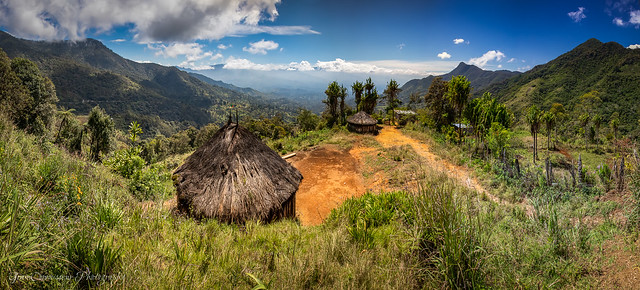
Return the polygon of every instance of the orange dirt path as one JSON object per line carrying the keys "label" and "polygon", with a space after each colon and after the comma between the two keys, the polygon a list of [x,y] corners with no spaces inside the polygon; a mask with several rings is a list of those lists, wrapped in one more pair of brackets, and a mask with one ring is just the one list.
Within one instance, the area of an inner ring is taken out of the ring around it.
{"label": "orange dirt path", "polygon": [[450,176],[460,181],[464,185],[481,193],[485,193],[486,191],[478,182],[475,178],[472,177],[466,168],[452,164],[446,160],[440,158],[431,152],[427,144],[402,134],[399,130],[391,126],[385,126],[376,137],[376,139],[382,146],[387,147],[406,145],[410,145],[417,154],[425,159],[429,168],[445,172]]}
{"label": "orange dirt path", "polygon": [[294,157],[287,160],[303,174],[303,179],[296,194],[296,207],[297,215],[302,225],[319,225],[330,214],[331,210],[338,207],[345,200],[351,197],[362,195],[365,191],[362,174],[359,169],[359,163],[347,150],[341,150],[335,146],[330,145],[304,152],[300,152]]}
{"label": "orange dirt path", "polygon": [[[341,205],[345,199],[364,194],[368,190],[391,190],[386,186],[388,178],[384,172],[375,173],[373,177],[366,179],[371,184],[366,184],[360,168],[363,163],[363,156],[377,149],[362,146],[357,143],[351,150],[342,150],[333,145],[322,146],[308,151],[298,152],[296,156],[287,160],[303,174],[303,178],[296,195],[296,209],[297,215],[302,225],[319,225],[330,214],[331,210]],[[410,145],[416,153],[424,159],[428,169],[442,171],[457,180],[463,185],[480,193],[484,193],[491,200],[500,204],[509,204],[509,203],[491,194],[480,185],[467,168],[455,165],[450,162],[435,155],[425,143],[404,135],[401,131],[391,126],[384,126],[375,139],[381,145],[386,148],[394,146]],[[529,204],[523,204],[528,214],[531,214],[533,210]]]}

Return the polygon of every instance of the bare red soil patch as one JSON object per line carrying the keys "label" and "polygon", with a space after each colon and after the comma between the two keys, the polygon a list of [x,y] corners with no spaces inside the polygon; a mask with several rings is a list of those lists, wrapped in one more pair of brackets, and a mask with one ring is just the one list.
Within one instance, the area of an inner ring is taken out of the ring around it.
{"label": "bare red soil patch", "polygon": [[298,152],[295,157],[288,159],[304,176],[296,195],[296,207],[297,215],[302,225],[319,225],[330,214],[331,210],[338,207],[345,200],[352,197],[362,195],[365,191],[363,180],[358,167],[360,163],[346,150],[342,150],[334,146],[330,145],[303,152]]}

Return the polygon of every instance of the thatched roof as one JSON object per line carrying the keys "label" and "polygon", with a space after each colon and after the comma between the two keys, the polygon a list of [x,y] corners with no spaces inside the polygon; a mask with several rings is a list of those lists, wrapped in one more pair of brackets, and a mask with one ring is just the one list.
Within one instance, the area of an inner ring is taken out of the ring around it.
{"label": "thatched roof", "polygon": [[242,222],[253,219],[268,221],[273,219],[282,209],[282,204],[291,199],[295,202],[295,194],[302,179],[301,173],[266,145],[255,135],[237,124],[229,122],[217,131],[215,135],[186,159],[185,163],[174,172],[178,198],[179,209],[199,218],[216,218],[224,222]]}
{"label": "thatched roof", "polygon": [[360,111],[347,119],[347,122],[352,124],[359,125],[373,125],[377,124],[377,120],[374,119],[365,112],[364,111]]}

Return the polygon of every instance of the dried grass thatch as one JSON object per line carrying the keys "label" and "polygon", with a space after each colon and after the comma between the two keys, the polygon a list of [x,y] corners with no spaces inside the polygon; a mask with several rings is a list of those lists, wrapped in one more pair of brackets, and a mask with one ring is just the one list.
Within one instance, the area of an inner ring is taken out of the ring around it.
{"label": "dried grass thatch", "polygon": [[348,125],[349,130],[360,133],[370,133],[377,134],[378,129],[377,126],[377,120],[373,118],[364,111],[360,111],[347,119]]}
{"label": "dried grass thatch", "polygon": [[174,172],[178,199],[178,209],[198,218],[215,218],[224,222],[242,223],[248,220],[256,220],[269,221],[283,217],[295,217],[295,194],[302,179],[301,173],[266,145],[256,136],[244,128],[228,121],[213,137],[186,159],[185,163]]}
{"label": "dried grass thatch", "polygon": [[347,119],[347,122],[351,124],[358,125],[375,125],[377,124],[377,120],[373,118],[365,112],[364,111],[360,111]]}

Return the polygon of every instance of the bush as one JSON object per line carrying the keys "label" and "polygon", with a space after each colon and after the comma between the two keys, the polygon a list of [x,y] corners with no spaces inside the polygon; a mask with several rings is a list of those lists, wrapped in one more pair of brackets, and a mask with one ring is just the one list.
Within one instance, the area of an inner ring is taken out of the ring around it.
{"label": "bush", "polygon": [[159,194],[163,193],[165,188],[164,183],[168,180],[170,175],[162,165],[155,164],[142,170],[136,171],[132,176],[128,186],[130,192],[139,200],[148,200],[157,198]]}
{"label": "bush", "polygon": [[140,157],[141,149],[142,148],[136,147],[132,148],[129,148],[116,151],[111,157],[105,160],[104,164],[115,172],[122,176],[126,178],[130,178],[139,171],[143,169],[145,165],[145,160]]}

